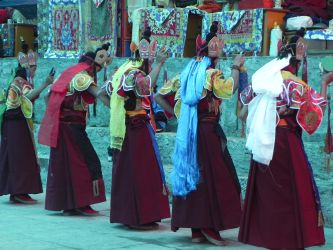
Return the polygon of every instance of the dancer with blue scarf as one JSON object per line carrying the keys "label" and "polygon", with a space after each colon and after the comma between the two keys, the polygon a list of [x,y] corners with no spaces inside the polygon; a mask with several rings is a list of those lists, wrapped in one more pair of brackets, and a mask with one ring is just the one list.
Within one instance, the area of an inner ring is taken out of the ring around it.
{"label": "dancer with blue scarf", "polygon": [[[178,121],[178,126],[175,149],[173,157],[174,166],[171,177],[173,196],[172,228],[173,232],[180,228],[192,228],[192,242],[202,242],[206,240],[216,245],[226,245],[226,241],[221,238],[218,231],[239,227],[241,212],[241,191],[236,171],[226,145],[226,138],[219,124],[220,113],[219,109],[222,99],[229,99],[238,87],[239,75],[239,69],[244,63],[244,57],[237,56],[232,67],[232,77],[225,79],[222,72],[214,68],[223,49],[223,40],[216,37],[218,23],[214,22],[205,41],[197,37],[197,57],[190,61],[179,77],[168,82],[159,90],[159,94],[155,97],[156,101],[169,113],[177,115]],[[175,95],[176,103],[174,107],[168,102],[170,95]]]}

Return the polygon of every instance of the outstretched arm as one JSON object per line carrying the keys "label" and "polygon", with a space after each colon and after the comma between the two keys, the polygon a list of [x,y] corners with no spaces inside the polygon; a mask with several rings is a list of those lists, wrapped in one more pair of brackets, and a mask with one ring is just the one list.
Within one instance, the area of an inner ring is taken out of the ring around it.
{"label": "outstretched arm", "polygon": [[31,90],[26,96],[29,100],[33,101],[34,100],[39,96],[41,92],[51,84],[52,84],[54,80],[54,76],[50,75],[49,75],[43,84],[36,88]]}
{"label": "outstretched arm", "polygon": [[105,102],[105,99],[108,103],[107,107],[108,106],[109,108],[110,102],[110,97],[106,90],[106,88],[103,88],[99,89],[99,90],[97,94],[97,97],[102,100],[102,99],[104,100],[103,103]]}
{"label": "outstretched arm", "polygon": [[105,95],[101,92],[99,90],[95,85],[90,85],[90,86],[87,90],[90,94],[97,98],[98,98],[102,101],[105,106],[110,107],[110,98],[106,95]]}
{"label": "outstretched arm", "polygon": [[167,58],[167,54],[164,52],[159,52],[159,53],[156,58],[156,64],[155,66],[149,74],[149,76],[151,79],[151,87],[155,87],[156,85],[157,79],[161,69],[163,65]]}
{"label": "outstretched arm", "polygon": [[232,68],[232,77],[234,81],[233,94],[238,89],[239,83],[239,77],[240,69],[243,65],[245,60],[243,56],[239,55],[238,54],[234,60]]}
{"label": "outstretched arm", "polygon": [[240,119],[245,122],[247,118],[248,112],[248,105],[242,105],[241,111],[239,112],[238,117]]}
{"label": "outstretched arm", "polygon": [[[333,82],[333,72],[332,72],[325,74],[323,77],[322,83],[321,86],[321,96],[326,99],[327,97],[327,89],[329,84]],[[322,107],[323,112],[325,111],[325,107]]]}

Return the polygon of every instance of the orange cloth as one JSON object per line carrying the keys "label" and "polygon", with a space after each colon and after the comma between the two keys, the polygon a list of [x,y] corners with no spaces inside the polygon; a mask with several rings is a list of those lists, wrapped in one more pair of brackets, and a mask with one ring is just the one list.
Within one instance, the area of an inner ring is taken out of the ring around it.
{"label": "orange cloth", "polygon": [[202,2],[204,3],[197,8],[206,12],[211,13],[218,12],[222,10],[221,6],[218,4],[217,4],[215,0],[206,0]]}
{"label": "orange cloth", "polygon": [[142,109],[142,110],[127,111],[126,110],[126,114],[130,116],[141,115],[145,115],[148,113],[146,111]]}
{"label": "orange cloth", "polygon": [[286,119],[280,119],[278,125],[278,126],[283,127],[283,126],[287,126],[288,124]]}

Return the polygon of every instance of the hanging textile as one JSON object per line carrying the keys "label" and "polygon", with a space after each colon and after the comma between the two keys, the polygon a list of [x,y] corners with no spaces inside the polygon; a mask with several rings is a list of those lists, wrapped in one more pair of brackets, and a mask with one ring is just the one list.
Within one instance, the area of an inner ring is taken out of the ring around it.
{"label": "hanging textile", "polygon": [[100,7],[100,6],[103,2],[105,0],[92,0],[95,5],[96,8]]}
{"label": "hanging textile", "polygon": [[49,1],[47,0],[37,0],[37,7],[38,5],[37,12],[37,19],[38,39],[38,53],[42,55],[44,55],[48,48],[49,28],[48,24],[49,22]]}
{"label": "hanging textile", "polygon": [[223,51],[227,54],[230,54],[243,52],[250,52],[253,54],[257,54],[261,52],[262,48],[262,40],[263,18],[263,9],[256,9],[254,10],[226,11],[209,14],[205,15],[203,20],[202,35],[204,38],[209,32],[210,25],[214,21],[218,21],[219,25],[218,36],[224,39],[225,46]]}
{"label": "hanging textile", "polygon": [[191,8],[145,8],[139,9],[134,12],[132,17],[135,22],[133,20],[133,25],[132,40],[136,43],[140,42],[141,33],[149,26],[151,29],[151,39],[158,41],[158,49],[164,46],[168,49],[169,52],[172,57],[182,57],[184,49],[186,38],[187,26],[189,13],[204,15],[204,12],[197,9],[192,10]]}
{"label": "hanging textile", "polygon": [[104,43],[110,42],[111,46],[110,50],[112,55],[115,55],[117,46],[117,10],[118,0],[99,0],[100,3],[97,9],[93,1],[85,1],[82,5],[82,16],[83,26],[85,30],[84,45],[85,50],[94,50],[99,47]]}
{"label": "hanging textile", "polygon": [[133,12],[138,9],[142,8],[151,7],[152,5],[152,0],[127,0],[127,1],[128,14],[129,22],[133,22],[132,15]]}
{"label": "hanging textile", "polygon": [[49,30],[48,49],[44,57],[57,58],[77,58],[81,54],[82,50],[82,29],[80,21],[81,16],[79,0],[49,0]]}

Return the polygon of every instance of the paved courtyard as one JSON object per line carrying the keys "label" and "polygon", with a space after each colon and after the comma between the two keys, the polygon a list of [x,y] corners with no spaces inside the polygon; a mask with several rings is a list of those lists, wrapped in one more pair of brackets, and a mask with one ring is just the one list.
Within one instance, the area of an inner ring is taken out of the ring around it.
{"label": "paved courtyard", "polygon": [[[195,244],[190,242],[190,231],[184,229],[180,230],[176,233],[170,231],[170,220],[166,220],[161,223],[159,230],[142,232],[134,231],[128,229],[120,225],[109,223],[109,202],[107,202],[94,206],[97,210],[101,211],[101,215],[97,217],[69,216],[63,216],[59,213],[52,212],[44,210],[44,194],[34,196],[40,202],[36,205],[22,205],[9,203],[8,196],[0,197],[0,249],[11,250],[37,250],[41,249],[45,250],[66,249],[94,249],[98,250],[107,249],[136,249],[140,250],[169,249],[181,250],[190,249],[215,249],[219,248],[207,243]],[[229,241],[229,245],[223,249],[243,250],[263,249],[241,244],[237,240],[238,229],[221,232],[222,236]],[[327,244],[322,247],[309,248],[312,250],[333,250],[333,229],[326,228],[326,236]]]}

